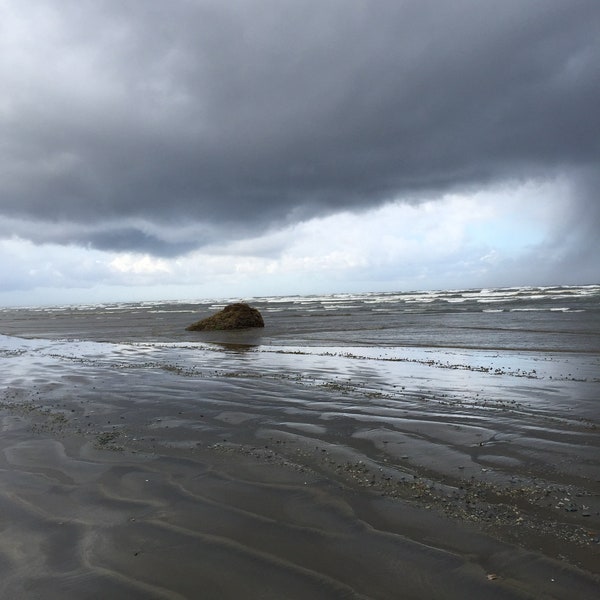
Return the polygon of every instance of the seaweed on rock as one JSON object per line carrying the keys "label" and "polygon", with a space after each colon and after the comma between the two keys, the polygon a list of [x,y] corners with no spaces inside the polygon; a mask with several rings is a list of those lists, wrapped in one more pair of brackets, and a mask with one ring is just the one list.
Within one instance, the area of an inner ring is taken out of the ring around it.
{"label": "seaweed on rock", "polygon": [[264,321],[260,312],[255,308],[251,307],[245,303],[235,303],[225,307],[225,308],[211,316],[196,322],[188,326],[186,330],[190,331],[213,330],[219,330],[240,329],[256,327],[264,327]]}

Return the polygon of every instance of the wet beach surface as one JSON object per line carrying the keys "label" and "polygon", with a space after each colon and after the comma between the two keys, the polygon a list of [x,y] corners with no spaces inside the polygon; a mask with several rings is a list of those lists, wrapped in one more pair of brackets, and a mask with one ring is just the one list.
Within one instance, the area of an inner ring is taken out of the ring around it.
{"label": "wet beach surface", "polygon": [[184,305],[0,311],[0,352],[0,596],[15,598],[266,598],[596,598],[600,589],[600,354],[596,313],[580,304],[573,314],[547,306],[549,318],[496,313],[490,315],[432,312],[402,314],[402,328],[382,322],[378,296],[366,298],[377,307],[364,320],[361,306],[336,298],[335,307],[303,301],[294,317],[273,302],[263,305],[268,327],[260,331],[192,335],[183,331],[193,309]]}
{"label": "wet beach surface", "polygon": [[2,424],[0,570],[3,596],[30,598],[97,597],[98,589],[114,598],[352,598],[596,598],[600,572],[600,488],[597,395],[594,358],[574,364],[575,357],[451,351],[396,350],[376,359],[365,348],[279,348],[55,342],[3,338],[1,410]]}

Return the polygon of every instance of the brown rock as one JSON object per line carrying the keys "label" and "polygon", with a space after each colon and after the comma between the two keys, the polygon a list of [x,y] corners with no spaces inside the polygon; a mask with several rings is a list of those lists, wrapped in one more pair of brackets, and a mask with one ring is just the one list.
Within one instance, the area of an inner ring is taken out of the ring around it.
{"label": "brown rock", "polygon": [[189,325],[186,329],[190,331],[211,330],[218,330],[239,329],[255,327],[264,327],[264,322],[262,316],[258,310],[245,303],[235,303],[225,307],[225,308],[211,316]]}

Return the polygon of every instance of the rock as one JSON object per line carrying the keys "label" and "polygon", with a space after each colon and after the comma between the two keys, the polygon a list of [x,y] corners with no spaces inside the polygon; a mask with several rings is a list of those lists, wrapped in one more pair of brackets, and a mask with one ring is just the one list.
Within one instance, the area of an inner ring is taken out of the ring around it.
{"label": "rock", "polygon": [[220,330],[239,329],[257,327],[264,327],[264,322],[262,316],[258,310],[245,303],[235,303],[225,307],[224,309],[213,315],[190,325],[185,329],[189,331],[212,330]]}

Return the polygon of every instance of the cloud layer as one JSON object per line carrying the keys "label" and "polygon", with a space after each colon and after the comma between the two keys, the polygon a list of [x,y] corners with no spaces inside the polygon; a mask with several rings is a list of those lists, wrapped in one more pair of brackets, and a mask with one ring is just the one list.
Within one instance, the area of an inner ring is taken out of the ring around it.
{"label": "cloud layer", "polygon": [[479,286],[600,282],[600,110],[600,3],[596,0],[377,0],[179,0],[85,1],[73,0],[0,1],[0,302],[15,304],[72,300],[201,297]]}
{"label": "cloud layer", "polygon": [[238,297],[358,291],[457,288],[524,284],[539,285],[556,283],[557,267],[561,270],[560,284],[594,281],[592,274],[598,272],[594,253],[586,260],[572,254],[572,247],[581,248],[581,237],[572,236],[580,242],[549,243],[559,235],[558,225],[570,211],[564,200],[577,192],[566,179],[543,183],[531,183],[466,194],[446,194],[435,200],[412,204],[396,202],[360,212],[349,211],[313,218],[243,239],[226,238],[180,257],[157,257],[147,253],[80,249],[53,244],[38,245],[19,239],[0,241],[0,257],[11,257],[2,262],[2,284],[0,303],[11,304],[70,303],[115,300]]}
{"label": "cloud layer", "polygon": [[[82,2],[71,0],[34,0],[26,3],[0,2],[0,77],[4,94],[0,104],[0,234],[16,234],[37,243],[70,243],[110,251],[137,251],[168,257],[211,245],[223,237],[241,239],[309,218],[342,210],[363,210],[399,199],[408,202],[428,201],[450,190],[470,190],[504,181],[551,177],[558,173],[581,179],[581,188],[600,157],[600,74],[600,6],[596,0],[475,2],[303,0],[190,1]],[[581,203],[596,202],[583,194]]]}

